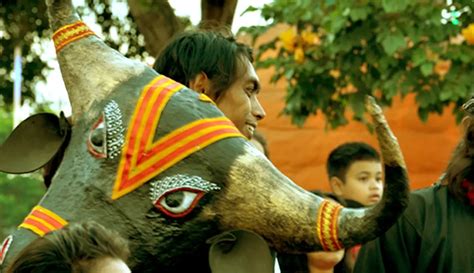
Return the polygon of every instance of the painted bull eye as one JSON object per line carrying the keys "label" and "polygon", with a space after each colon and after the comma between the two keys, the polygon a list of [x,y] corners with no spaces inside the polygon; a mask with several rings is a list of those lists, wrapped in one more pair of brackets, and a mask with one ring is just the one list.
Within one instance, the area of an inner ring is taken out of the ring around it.
{"label": "painted bull eye", "polygon": [[177,218],[182,217],[188,214],[195,206],[204,194],[204,192],[198,191],[194,189],[180,189],[173,192],[169,192],[155,202],[155,207],[156,207],[169,216]]}
{"label": "painted bull eye", "polygon": [[98,158],[108,158],[113,159],[119,155],[124,142],[124,128],[122,124],[122,116],[118,104],[112,100],[105,106],[103,114],[93,126],[89,134],[88,147],[89,152],[94,156]]}
{"label": "painted bull eye", "polygon": [[102,115],[95,124],[89,134],[88,147],[89,152],[94,156],[98,158],[105,158],[107,157],[106,150],[106,137],[105,126]]}
{"label": "painted bull eye", "polygon": [[203,180],[201,177],[184,175],[179,174],[174,176],[168,177],[151,183],[151,200],[153,201],[153,205],[166,215],[175,218],[180,218],[185,216],[190,213],[204,195],[206,193],[213,190],[220,190],[220,187],[213,183]]}

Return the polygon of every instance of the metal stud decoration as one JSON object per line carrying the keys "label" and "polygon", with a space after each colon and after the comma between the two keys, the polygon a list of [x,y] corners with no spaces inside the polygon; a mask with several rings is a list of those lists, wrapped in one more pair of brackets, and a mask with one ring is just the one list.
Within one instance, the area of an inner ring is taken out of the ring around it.
{"label": "metal stud decoration", "polygon": [[117,103],[112,100],[105,106],[104,111],[104,116],[106,127],[106,137],[107,157],[111,159],[115,158],[119,155],[121,150],[124,143],[124,134],[125,130],[123,126],[122,119],[122,115],[119,107]]}
{"label": "metal stud decoration", "polygon": [[186,189],[193,189],[205,192],[209,192],[215,190],[220,190],[221,188],[215,184],[211,182],[205,180],[198,176],[192,176],[180,174],[175,175],[163,178],[165,179],[155,181],[151,183],[151,188],[150,197],[153,202],[155,202],[168,192],[181,188]]}

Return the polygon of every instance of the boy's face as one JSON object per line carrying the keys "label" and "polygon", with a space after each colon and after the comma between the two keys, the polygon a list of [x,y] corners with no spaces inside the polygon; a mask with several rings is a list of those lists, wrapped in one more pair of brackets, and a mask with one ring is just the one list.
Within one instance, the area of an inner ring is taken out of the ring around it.
{"label": "boy's face", "polygon": [[342,181],[336,177],[331,178],[331,184],[336,195],[345,199],[350,199],[358,202],[366,206],[374,205],[381,200],[383,193],[383,186],[382,164],[376,161],[361,160],[363,161],[356,161],[351,164],[346,172],[345,181]]}

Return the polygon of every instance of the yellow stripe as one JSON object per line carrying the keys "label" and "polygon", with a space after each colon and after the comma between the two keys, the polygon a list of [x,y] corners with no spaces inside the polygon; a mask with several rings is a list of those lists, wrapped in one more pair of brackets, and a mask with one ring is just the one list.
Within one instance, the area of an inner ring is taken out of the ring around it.
{"label": "yellow stripe", "polygon": [[51,231],[58,229],[46,221],[33,215],[30,215],[26,218],[28,219],[32,219],[43,224],[44,225]]}
{"label": "yellow stripe", "polygon": [[[137,106],[135,110],[136,114],[134,118],[131,121],[130,125],[136,124],[136,119],[138,116],[138,114],[143,107],[146,107],[142,114],[140,123],[136,125],[138,126],[138,131],[135,137],[135,144],[133,147],[131,165],[132,169],[137,163],[138,155],[138,150],[141,141],[143,137],[143,132],[147,125],[148,119],[153,105],[157,96],[161,93],[159,89],[172,83],[172,80],[169,79],[157,86],[154,91],[150,90],[156,82],[167,78],[164,76],[160,75],[146,88],[146,92],[141,96],[140,105]],[[146,96],[149,92],[153,92],[147,102],[143,102]],[[129,125],[129,132],[133,128]],[[158,118],[161,113],[158,113]],[[142,104],[146,103],[146,105]]]}
{"label": "yellow stripe", "polygon": [[[146,149],[148,150],[153,144],[154,137],[154,133],[156,130],[159,123],[160,117],[163,110],[167,104],[172,95],[173,95],[183,87],[183,85],[179,84],[175,87],[176,88],[171,89],[165,98],[160,106],[157,111],[157,117],[154,118],[155,121],[153,122],[151,130],[151,134],[147,142]],[[177,82],[172,82],[175,83]]]}
{"label": "yellow stripe", "polygon": [[[148,168],[152,165],[178,148],[191,141],[203,135],[218,129],[229,128],[229,129],[236,128],[232,125],[215,125],[205,129],[197,131],[181,140],[171,145],[160,151],[148,160],[137,166],[133,169],[131,173],[131,177],[138,173],[142,172],[143,170]],[[165,136],[153,145],[153,148],[165,142],[186,130],[187,130],[195,126],[213,121],[213,119],[206,119],[204,120],[199,120],[188,124],[180,128]],[[222,119],[220,118],[214,121],[218,121]]]}
{"label": "yellow stripe", "polygon": [[[192,134],[178,142],[177,142],[156,154],[145,162],[137,166],[133,171],[131,177],[132,177],[141,172],[147,169],[173,152],[183,146],[187,144],[195,139],[214,131],[222,129],[231,129],[236,128],[231,125],[225,126],[219,125],[221,126],[215,126],[200,130]],[[199,146],[203,146],[200,143]]]}
{"label": "yellow stripe", "polygon": [[38,205],[32,210],[37,210],[53,218],[57,221],[64,226],[68,224],[69,223],[58,215],[51,211],[43,207]]}
{"label": "yellow stripe", "polygon": [[85,23],[81,21],[77,21],[74,23],[65,25],[60,28],[53,33],[53,36],[55,36],[55,35],[63,30],[76,25],[82,25]]}
{"label": "yellow stripe", "polygon": [[[126,137],[125,142],[122,148],[121,158],[120,161],[117,173],[117,177],[114,184],[112,197],[118,192],[120,185],[120,181],[122,180],[123,170],[125,165],[126,159],[126,153],[130,145],[130,140],[132,132],[132,128],[142,104],[146,93],[147,93],[149,88],[164,77],[163,75],[160,75],[155,78],[148,84],[142,89],[142,93],[137,102],[137,105],[130,121],[128,128]],[[133,155],[131,156],[136,157],[134,149],[132,151]],[[136,159],[131,158],[131,162],[136,161]],[[131,164],[130,168],[133,168],[133,164]]]}
{"label": "yellow stripe", "polygon": [[[161,84],[156,87],[154,91],[148,91],[153,92],[150,98],[145,106],[145,110],[143,113],[142,119],[138,127],[138,132],[136,137],[138,141],[135,142],[135,146],[133,149],[133,157],[132,166],[136,166],[139,153],[138,155],[139,148],[145,129],[148,125],[151,119],[153,119],[152,126],[160,120],[161,112],[164,109],[161,106],[157,109],[155,117],[150,117],[151,110],[155,104],[157,99],[161,92],[169,86],[175,82],[169,78],[168,80]],[[144,150],[145,152],[149,142],[153,140],[154,134],[150,133],[152,132],[151,130],[149,135],[146,141]],[[166,104],[168,101],[170,96],[166,96],[162,102],[162,104]]]}
{"label": "yellow stripe", "polygon": [[71,37],[76,36],[80,33],[83,32],[85,32],[90,29],[86,26],[84,25],[80,25],[76,28],[73,28],[65,32],[64,32],[60,35],[55,37],[54,41],[55,43],[55,45],[59,45],[61,43],[70,39]]}
{"label": "yellow stripe", "polygon": [[40,229],[33,225],[22,223],[22,224],[18,226],[20,227],[31,230],[32,231],[38,235],[42,237],[46,234]]}
{"label": "yellow stripe", "polygon": [[124,189],[122,191],[114,193],[112,199],[115,199],[122,196],[127,194],[132,191],[144,184],[147,181],[153,178],[157,175],[164,171],[178,162],[189,155],[200,150],[217,141],[221,139],[232,137],[243,137],[242,133],[237,132],[235,133],[229,133],[218,135],[202,143],[197,147],[188,151],[185,153],[181,154],[161,167],[143,178],[140,183],[135,183],[134,185]]}
{"label": "yellow stripe", "polygon": [[92,32],[86,32],[84,33],[76,36],[62,43],[57,47],[56,46],[56,51],[58,52],[67,45],[75,41],[87,36],[92,35],[96,35]]}

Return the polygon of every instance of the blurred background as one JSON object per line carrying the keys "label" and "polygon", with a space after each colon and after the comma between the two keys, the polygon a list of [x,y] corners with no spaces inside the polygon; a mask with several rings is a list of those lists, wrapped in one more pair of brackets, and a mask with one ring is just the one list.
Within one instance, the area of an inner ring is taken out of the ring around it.
{"label": "blurred background", "polygon": [[[266,1],[232,0],[73,0],[74,4],[83,20],[108,44],[128,57],[151,65],[159,52],[172,36],[187,29],[199,28],[202,22],[212,21],[214,25],[230,27],[240,40],[253,46],[257,59],[255,64],[262,84],[261,102],[267,112],[267,117],[259,125],[259,129],[268,140],[271,161],[296,183],[307,189],[329,190],[324,163],[330,151],[338,145],[348,141],[363,141],[378,147],[363,105],[365,95],[371,94],[383,105],[387,119],[399,141],[407,163],[412,190],[430,185],[441,175],[462,132],[457,124],[462,116],[459,106],[474,94],[474,0],[365,0],[349,1],[327,0],[284,0]],[[37,112],[70,113],[70,107],[56,59],[43,1],[11,0],[0,0],[0,138],[2,142],[20,121]],[[0,239],[14,230],[45,192],[41,172],[24,175],[8,175],[0,173]]]}

